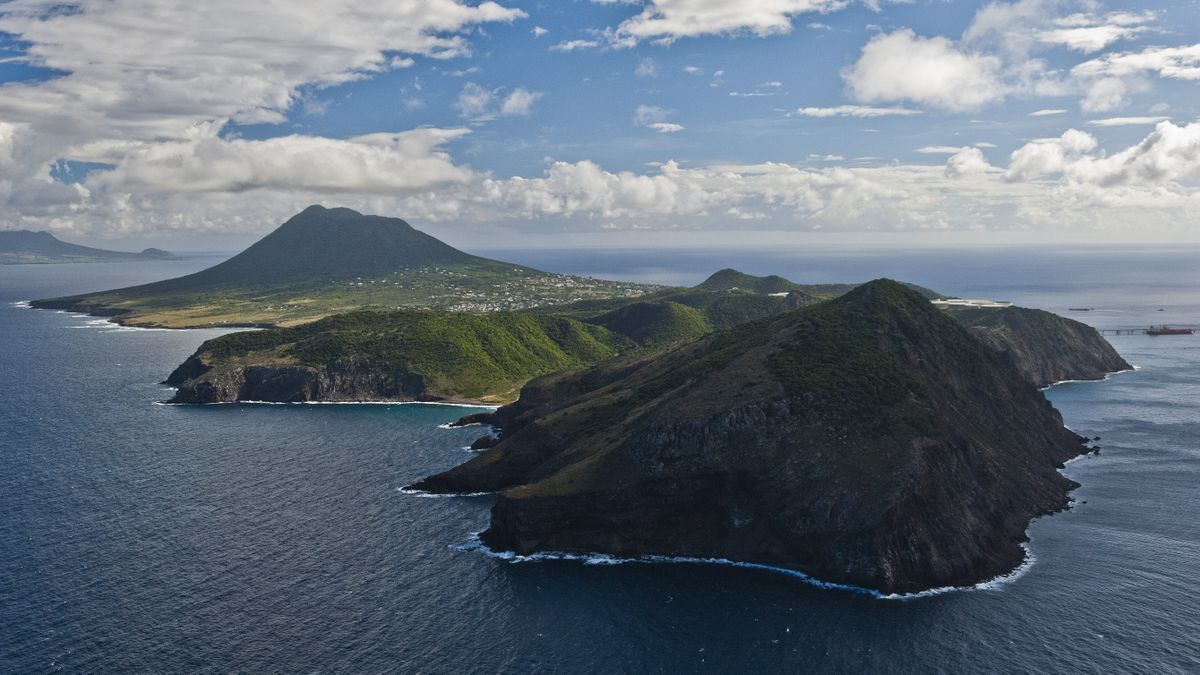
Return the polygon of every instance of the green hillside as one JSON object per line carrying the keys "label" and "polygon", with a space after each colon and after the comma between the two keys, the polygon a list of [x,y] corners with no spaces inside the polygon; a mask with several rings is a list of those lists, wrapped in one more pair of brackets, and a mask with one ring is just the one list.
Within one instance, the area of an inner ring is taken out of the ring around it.
{"label": "green hillside", "polygon": [[[566,318],[502,312],[475,314],[406,310],[390,312],[359,312],[340,315],[294,327],[234,333],[207,341],[166,380],[177,387],[196,379],[218,384],[232,373],[248,366],[275,368],[299,366],[318,374],[342,372],[345,382],[332,382],[331,387],[356,386],[351,380],[365,372],[369,376],[391,376],[398,373],[421,382],[415,391],[407,392],[410,398],[421,400],[511,401],[522,384],[539,375],[594,364],[636,347],[632,342],[606,329]],[[264,400],[302,400],[285,380],[266,384],[276,390],[235,391],[233,398]],[[179,399],[184,400],[197,389],[184,387]]]}

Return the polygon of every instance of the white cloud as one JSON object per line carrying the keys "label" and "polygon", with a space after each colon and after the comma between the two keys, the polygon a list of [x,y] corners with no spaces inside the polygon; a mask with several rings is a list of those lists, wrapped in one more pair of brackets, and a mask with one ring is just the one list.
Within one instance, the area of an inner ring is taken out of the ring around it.
{"label": "white cloud", "polygon": [[571,52],[589,49],[599,48],[604,45],[601,41],[592,39],[574,39],[560,42],[550,47],[550,51]]}
{"label": "white cloud", "polygon": [[760,36],[791,32],[793,16],[810,13],[825,13],[840,9],[848,4],[847,0],[742,0],[736,3],[717,0],[649,0],[642,12],[623,22],[615,31],[617,35],[636,41],[651,39],[666,43],[682,38],[704,35],[745,33]]}
{"label": "white cloud", "polygon": [[1187,80],[1200,80],[1200,43],[1177,47],[1151,47],[1138,52],[1128,52],[1108,54],[1075,66],[1071,72],[1078,77],[1099,78],[1127,77],[1145,74],[1152,74],[1160,77]]}
{"label": "white cloud", "polygon": [[806,107],[797,109],[788,115],[795,116],[801,116],[822,118],[831,117],[844,117],[871,118],[889,116],[908,116],[922,114],[922,111],[900,107],[875,107],[855,105],[842,105],[833,107]]}
{"label": "white cloud", "polygon": [[962,146],[925,146],[917,149],[916,152],[923,154],[947,154],[952,155],[960,153],[962,150],[967,149]]}
{"label": "white cloud", "polygon": [[969,147],[960,149],[948,158],[944,171],[946,176],[953,179],[962,178],[968,176],[989,173],[993,168],[987,160],[980,149],[976,147]]}
{"label": "white cloud", "polygon": [[907,29],[874,37],[864,48],[858,61],[843,74],[852,95],[859,101],[869,103],[911,102],[952,111],[974,110],[1003,98],[1007,89],[1000,78],[1001,61],[997,57],[960,50],[954,43],[943,37],[924,38]]}
{"label": "white cloud", "polygon": [[[138,184],[148,161],[175,157],[191,167],[204,157],[188,155],[190,150],[213,152],[226,159],[233,153],[264,152],[263,165],[312,144],[305,136],[263,145],[224,145],[215,132],[231,121],[281,123],[290,110],[306,103],[306,92],[413,65],[412,54],[440,60],[470,54],[470,44],[464,34],[481,23],[514,21],[526,14],[490,1],[470,5],[460,0],[397,0],[349,10],[341,3],[251,3],[232,0],[210,0],[199,3],[163,3],[150,0],[123,0],[65,5],[49,0],[23,0],[0,5],[0,29],[23,49],[22,61],[66,73],[44,81],[10,82],[0,86],[0,123],[14,131],[8,161],[0,159],[0,217],[15,223],[69,203],[74,212],[57,215],[60,227],[85,208],[94,208],[105,227],[123,229],[142,202],[139,194],[89,194],[87,187],[48,183],[47,166],[58,158],[118,165],[105,180]],[[390,167],[383,152],[359,139],[344,147],[333,141],[331,149],[377,167]],[[181,222],[184,217],[160,211],[151,216],[163,222]],[[118,214],[110,209],[119,202],[126,204]]]}
{"label": "white cloud", "polygon": [[531,32],[535,38],[539,38],[545,34],[549,33],[549,30],[541,26],[534,26],[531,31]]}
{"label": "white cloud", "polygon": [[450,183],[461,183],[472,179],[471,171],[457,166],[440,146],[469,132],[464,129],[440,129],[426,128],[397,133],[376,133],[342,140],[296,135],[259,140],[227,139],[212,136],[184,141],[150,144],[130,154],[113,170],[92,173],[85,186],[119,192],[240,192],[263,189],[299,192],[343,193],[423,190]]}
{"label": "white cloud", "polygon": [[[90,180],[91,187],[52,184],[19,197],[29,202],[26,219],[11,224],[112,232],[203,230],[265,231],[312,201],[312,191],[323,194],[322,203],[405,217],[421,228],[492,231],[499,227],[527,233],[602,231],[606,229],[777,230],[919,231],[965,229],[1016,230],[1178,229],[1200,217],[1200,196],[1191,185],[1200,162],[1200,124],[1185,128],[1164,123],[1142,142],[1108,156],[1088,133],[1071,130],[1059,138],[1035,141],[1014,153],[1007,172],[989,164],[978,148],[962,148],[943,163],[810,168],[782,163],[709,165],[685,168],[670,160],[645,173],[610,171],[591,161],[552,162],[542,175],[498,178],[457,167],[447,156],[437,157],[439,138],[412,139],[427,143],[414,151],[393,149],[391,139],[347,139],[346,143],[361,147],[305,146],[311,139],[303,137],[278,143],[289,147],[248,150],[220,139],[199,140],[183,149],[127,164],[125,173]],[[357,182],[340,182],[347,169],[305,177],[291,154],[308,151],[356,165],[354,171],[395,188],[377,192],[351,192]],[[170,184],[181,180],[211,191],[200,193],[175,191]],[[136,183],[143,185],[136,199],[123,191]],[[362,159],[383,146],[377,164]],[[420,182],[433,176],[443,182],[423,189]],[[411,168],[411,158],[424,158],[432,164]],[[304,186],[300,192],[286,188],[296,183]],[[256,164],[264,155],[274,161]]]}
{"label": "white cloud", "polygon": [[454,106],[460,113],[463,118],[479,119],[489,115],[495,99],[495,92],[472,82],[468,82],[464,86],[457,97]]}
{"label": "white cloud", "polygon": [[1088,53],[1099,51],[1118,41],[1132,38],[1151,31],[1149,24],[1155,20],[1157,15],[1153,12],[1148,11],[1143,13],[1115,12],[1104,15],[1082,12],[1052,20],[1050,27],[1035,31],[1034,35],[1039,42],[1064,46],[1070,50]]}
{"label": "white cloud", "polygon": [[676,123],[669,122],[667,118],[675,112],[658,106],[646,105],[639,105],[634,112],[633,121],[635,125],[653,129],[659,133],[668,134],[683,131],[685,127]]}
{"label": "white cloud", "polygon": [[647,57],[640,60],[634,72],[635,76],[641,78],[651,78],[656,77],[659,73],[659,65],[655,59]]}
{"label": "white cloud", "polygon": [[504,98],[500,108],[500,114],[507,116],[517,116],[526,117],[531,114],[533,105],[543,95],[539,92],[531,92],[523,88],[517,88]]}
{"label": "white cloud", "polygon": [[1027,180],[1062,172],[1066,166],[1096,149],[1098,143],[1095,137],[1085,132],[1071,129],[1058,138],[1040,139],[1026,144],[1012,153],[1006,177],[1009,180]]}
{"label": "white cloud", "polygon": [[1098,150],[1095,138],[1078,130],[1069,130],[1061,138],[1033,142],[1014,152],[1008,174],[1009,180],[1026,180],[1057,175],[1069,184],[1085,188],[1107,189],[1132,187],[1152,190],[1161,195],[1165,193],[1187,194],[1195,191],[1185,188],[1184,184],[1200,178],[1200,122],[1181,126],[1165,121],[1157,124],[1154,130],[1139,142],[1121,151],[1108,155]]}
{"label": "white cloud", "polygon": [[[68,73],[48,81],[5,84],[0,95],[0,119],[29,123],[43,162],[56,158],[76,145],[101,140],[134,142],[184,138],[195,124],[240,119],[276,121],[295,103],[301,85],[333,85],[412,63],[396,53],[446,58],[469,53],[470,46],[459,33],[477,23],[515,20],[525,13],[488,1],[472,7],[457,0],[399,0],[349,12],[337,3],[249,3],[232,0],[164,4],[148,0],[120,0],[76,5],[68,12],[51,0],[28,0],[0,6],[0,29],[27,45],[27,59],[36,65]],[[262,39],[267,25],[272,39]]]}
{"label": "white cloud", "polygon": [[1128,89],[1126,82],[1120,78],[1109,77],[1094,81],[1088,88],[1085,97],[1080,104],[1081,109],[1086,112],[1106,112],[1122,107],[1128,103],[1127,95]]}
{"label": "white cloud", "polygon": [[516,88],[506,96],[502,96],[500,90],[491,90],[469,81],[464,85],[454,104],[462,117],[478,122],[488,121],[500,116],[530,116],[533,105],[543,95],[539,92],[531,92],[523,88]]}
{"label": "white cloud", "polygon": [[1083,27],[1061,28],[1037,32],[1037,39],[1042,42],[1052,44],[1060,44],[1072,50],[1087,53],[1099,51],[1113,43],[1136,35],[1145,31],[1145,27],[1133,27],[1113,25],[1100,25]]}
{"label": "white cloud", "polygon": [[1065,109],[1042,109],[1029,113],[1029,116],[1038,117],[1064,114],[1069,111]]}
{"label": "white cloud", "polygon": [[1135,116],[1133,117],[1119,117],[1089,120],[1086,125],[1093,126],[1109,127],[1116,126],[1124,126],[1153,125],[1171,118],[1163,116]]}

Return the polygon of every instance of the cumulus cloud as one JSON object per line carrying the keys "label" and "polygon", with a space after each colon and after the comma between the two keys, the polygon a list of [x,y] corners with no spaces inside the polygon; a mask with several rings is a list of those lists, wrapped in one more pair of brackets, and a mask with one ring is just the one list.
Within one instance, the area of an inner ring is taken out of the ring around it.
{"label": "cumulus cloud", "polygon": [[[405,138],[418,146],[406,150],[394,135],[336,140],[296,137],[249,150],[243,144],[268,142],[206,139],[146,154],[107,175],[95,173],[84,187],[48,183],[43,191],[27,193],[29,223],[128,232],[152,228],[265,230],[312,201],[313,192],[325,195],[320,201],[371,212],[400,215],[423,227],[506,227],[526,233],[592,231],[608,228],[903,230],[982,228],[1092,229],[1104,225],[1175,228],[1200,216],[1200,197],[1192,186],[1200,166],[1200,124],[1181,127],[1164,122],[1139,143],[1108,155],[1092,135],[1073,129],[1056,138],[1032,141],[1012,154],[1007,170],[991,165],[977,147],[960,148],[943,163],[849,167],[834,165],[815,168],[777,162],[686,167],[670,160],[647,172],[611,171],[592,161],[551,162],[541,175],[498,178],[456,165],[445,155],[419,167],[409,167],[409,157],[425,158],[463,130],[424,130],[429,136]],[[351,167],[305,177],[296,156],[310,150]],[[342,175],[370,173],[385,191],[352,192],[359,181],[343,181]],[[186,180],[195,191],[178,191],[171,184]],[[124,190],[138,187],[137,199]],[[299,192],[285,186],[303,185]]]}
{"label": "cumulus cloud", "polygon": [[1095,8],[1093,2],[1067,0],[1019,0],[1010,3],[990,2],[979,9],[960,38],[918,36],[908,28],[878,35],[866,44],[857,63],[843,73],[851,95],[861,102],[907,102],[954,112],[977,109],[1013,96],[1032,97],[1082,95],[1081,107],[1089,113],[1112,110],[1128,104],[1128,94],[1143,89],[1136,76],[1152,71],[1164,77],[1200,78],[1200,48],[1149,49],[1139,53],[1104,55],[1063,72],[1037,54],[1054,46],[1085,53],[1096,53],[1118,42],[1154,31],[1155,12],[1115,12],[1104,14],[1086,11],[1063,15],[1065,7]]}
{"label": "cumulus cloud", "polygon": [[977,147],[966,147],[960,149],[949,157],[945,167],[945,176],[954,179],[974,175],[987,173],[993,169],[981,150]]}
{"label": "cumulus cloud", "polygon": [[999,100],[1005,95],[1005,86],[1000,78],[1001,60],[994,56],[964,51],[944,37],[924,38],[906,28],[874,37],[864,48],[858,61],[843,74],[853,97],[867,103],[909,102],[954,111],[974,110]]}
{"label": "cumulus cloud", "polygon": [[1071,129],[1058,138],[1035,140],[1023,146],[1012,153],[1008,170],[1005,177],[1009,180],[1028,180],[1063,172],[1068,165],[1077,161],[1096,149],[1098,143],[1095,137],[1085,132]]}
{"label": "cumulus cloud", "polygon": [[[123,0],[65,5],[49,0],[21,0],[0,5],[0,32],[10,35],[23,52],[18,59],[65,74],[43,81],[10,82],[0,86],[0,119],[6,130],[0,169],[0,215],[15,223],[70,200],[106,201],[99,212],[123,201],[132,209],[141,202],[130,194],[90,194],[84,186],[54,186],[48,183],[47,166],[60,158],[117,165],[105,180],[142,181],[146,161],[166,172],[171,155],[191,169],[203,157],[190,153],[214,151],[224,159],[244,152],[265,152],[267,165],[286,151],[296,151],[310,141],[296,140],[260,145],[238,145],[216,140],[217,132],[229,122],[282,123],[288,111],[307,100],[302,93],[413,65],[412,55],[444,60],[471,52],[465,33],[479,24],[515,21],[526,14],[492,1],[471,4],[458,0],[401,0],[350,9],[342,2],[302,3],[253,3],[219,0],[196,3],[162,3],[151,0]],[[111,228],[124,228],[128,213],[104,213]],[[367,162],[366,140],[350,143]],[[159,212],[154,218],[179,220]]]}
{"label": "cumulus cloud", "polygon": [[428,128],[396,133],[377,133],[340,140],[314,136],[292,135],[261,140],[227,139],[214,136],[186,141],[151,144],[129,154],[115,169],[93,173],[86,182],[87,188],[126,192],[238,192],[263,189],[299,192],[336,193],[415,191],[471,180],[471,172],[454,164],[449,154],[441,149],[444,144],[469,132],[464,129],[439,129]]}
{"label": "cumulus cloud", "polygon": [[[459,0],[399,0],[349,12],[338,2],[298,4],[247,3],[228,0],[163,5],[151,0],[123,0],[78,5],[64,12],[61,3],[48,0],[25,0],[0,6],[0,29],[28,45],[25,58],[35,65],[68,73],[48,81],[5,84],[0,95],[0,119],[27,123],[47,146],[44,155],[96,138],[146,140],[183,137],[194,124],[235,119],[278,121],[295,101],[300,86],[337,84],[413,63],[398,52],[445,59],[468,53],[471,46],[459,33],[477,23],[514,21],[525,13],[488,1],[472,7]],[[273,39],[262,39],[264,26],[269,26]]]}
{"label": "cumulus cloud", "polygon": [[1181,126],[1163,120],[1140,142],[1112,155],[1097,151],[1097,140],[1088,134],[1070,129],[1061,138],[1033,142],[1014,152],[1008,175],[1010,179],[1028,179],[1056,175],[1073,184],[1106,188],[1130,186],[1184,192],[1183,183],[1200,178],[1200,122]]}

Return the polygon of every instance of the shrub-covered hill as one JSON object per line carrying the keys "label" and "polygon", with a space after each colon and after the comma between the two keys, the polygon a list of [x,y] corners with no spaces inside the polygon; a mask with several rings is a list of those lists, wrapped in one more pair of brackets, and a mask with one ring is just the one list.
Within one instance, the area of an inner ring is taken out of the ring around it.
{"label": "shrub-covered hill", "polygon": [[500,491],[482,540],[492,548],[526,554],[550,552],[680,556],[764,563],[888,593],[974,583],[1012,569],[1022,561],[1026,527],[1032,517],[1063,509],[1073,483],[1058,472],[1064,461],[1085,450],[1080,438],[1063,427],[1060,416],[1007,356],[987,346],[951,317],[902,284],[879,279],[837,299],[718,332],[655,355],[617,359],[585,371],[546,376],[528,384],[518,401],[485,420],[502,427],[499,444],[462,465],[417,483],[415,488],[442,493]]}

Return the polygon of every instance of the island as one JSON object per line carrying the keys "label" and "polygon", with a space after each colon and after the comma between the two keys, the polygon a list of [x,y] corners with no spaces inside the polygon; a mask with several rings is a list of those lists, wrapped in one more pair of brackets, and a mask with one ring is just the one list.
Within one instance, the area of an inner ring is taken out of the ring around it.
{"label": "island", "polygon": [[[912,289],[890,280],[875,280],[832,300],[748,322],[656,353],[624,356],[584,370],[546,375],[527,384],[517,402],[464,422],[487,422],[500,428],[498,443],[460,466],[417,482],[410,489],[442,494],[498,492],[482,542],[491,549],[521,554],[602,554],[623,558],[658,556],[721,560],[779,567],[825,581],[891,594],[973,584],[1007,573],[1023,562],[1027,527],[1033,518],[1065,509],[1075,483],[1059,472],[1064,462],[1089,450],[1086,439],[1070,431],[1017,360],[1026,351],[1001,349]],[[1118,371],[1129,366],[1111,351],[1102,367]]]}
{"label": "island", "polygon": [[806,284],[724,268],[691,288],[640,285],[555,274],[464,253],[398,220],[314,205],[240,254],[196,274],[137,287],[33,302],[34,306],[107,315],[124,324],[152,326],[251,325],[263,328],[209,339],[167,377],[175,403],[373,401],[474,403],[500,407],[459,420],[492,427],[471,445],[481,452],[455,468],[419,480],[409,489],[444,495],[497,493],[488,528],[479,535],[486,547],[519,555],[590,555],[716,560],[781,568],[827,582],[889,595],[974,584],[1011,571],[1024,560],[1025,533],[1031,519],[1067,508],[1075,483],[1059,472],[1065,461],[1096,448],[1068,429],[1039,389],[1063,380],[1099,379],[1131,367],[1093,327],[1051,313],[1002,303],[949,299],[930,289],[885,279],[864,283]]}
{"label": "island", "polygon": [[36,264],[112,262],[158,260],[171,260],[176,258],[175,254],[156,248],[147,248],[140,252],[122,252],[89,247],[61,241],[49,232],[24,230],[0,230],[0,264]]}

